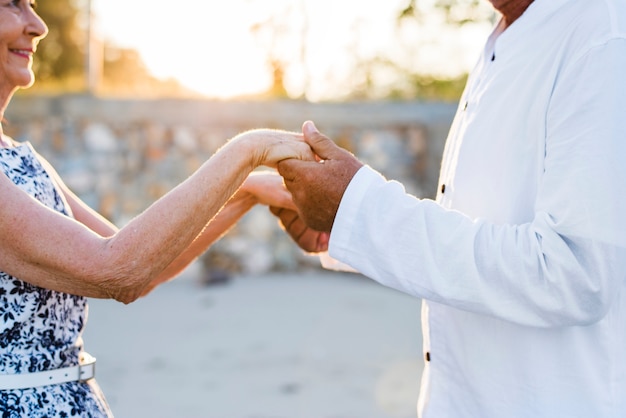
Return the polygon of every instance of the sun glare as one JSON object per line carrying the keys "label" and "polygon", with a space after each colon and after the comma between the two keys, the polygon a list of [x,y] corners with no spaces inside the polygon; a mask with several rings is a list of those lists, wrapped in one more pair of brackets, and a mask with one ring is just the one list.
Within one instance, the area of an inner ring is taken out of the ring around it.
{"label": "sun glare", "polygon": [[[366,2],[354,0],[187,0],[180,2],[157,0],[92,0],[96,32],[102,38],[117,45],[138,50],[147,66],[155,76],[162,78],[175,78],[185,86],[211,97],[226,98],[259,93],[267,90],[271,84],[268,53],[278,51],[290,71],[285,84],[296,92],[306,87],[313,97],[326,97],[341,89],[342,81],[348,78],[357,55],[361,57],[375,56],[377,51],[393,49],[394,18],[407,0],[388,0],[384,2]],[[458,45],[453,58],[442,58],[441,48],[420,58],[423,64],[435,68],[445,62],[459,62]],[[251,31],[253,24],[275,19],[279,27],[267,40],[267,34]],[[466,38],[462,48],[473,60],[480,42],[468,42]],[[457,64],[467,68],[467,59]],[[478,36],[482,37],[485,31],[478,30]]]}
{"label": "sun glare", "polygon": [[237,1],[221,2],[197,0],[182,3],[156,0],[100,0],[94,7],[101,36],[120,46],[137,49],[148,67],[155,76],[162,78],[176,78],[185,86],[210,96],[224,98],[262,91],[269,83],[263,55],[249,33],[249,22],[242,19],[241,11],[236,8]]}

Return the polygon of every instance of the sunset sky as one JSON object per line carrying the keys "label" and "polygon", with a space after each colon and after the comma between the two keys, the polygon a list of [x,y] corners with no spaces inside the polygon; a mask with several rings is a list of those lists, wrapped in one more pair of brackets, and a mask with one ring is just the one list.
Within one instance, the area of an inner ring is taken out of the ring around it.
{"label": "sunset sky", "polygon": [[[92,0],[96,36],[120,46],[137,49],[153,74],[161,78],[175,77],[184,85],[210,96],[224,98],[260,92],[268,88],[271,79],[267,63],[267,52],[270,44],[281,58],[290,63],[286,84],[291,93],[297,94],[306,88],[310,99],[325,99],[341,93],[342,87],[350,77],[356,57],[389,56],[423,72],[454,75],[470,69],[490,28],[490,24],[466,25],[459,29],[443,28],[441,15],[432,13],[417,26],[405,29],[403,43],[399,42],[395,18],[408,0],[363,1],[349,0],[184,0],[180,1],[146,0]],[[255,36],[250,27],[271,18],[282,27],[273,44],[267,34]],[[412,44],[415,51],[411,55],[406,53],[406,44]]]}

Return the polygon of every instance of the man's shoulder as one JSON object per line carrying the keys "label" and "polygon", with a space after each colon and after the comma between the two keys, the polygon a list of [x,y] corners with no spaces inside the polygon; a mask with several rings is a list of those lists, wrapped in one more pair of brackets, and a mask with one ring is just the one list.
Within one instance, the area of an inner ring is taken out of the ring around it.
{"label": "man's shoulder", "polygon": [[561,17],[568,25],[571,30],[580,31],[605,37],[620,36],[626,35],[626,1],[622,0],[570,0],[564,5],[560,11]]}
{"label": "man's shoulder", "polygon": [[547,24],[552,25],[549,31],[554,35],[554,39],[565,56],[574,61],[588,52],[600,46],[605,45],[613,39],[626,39],[626,0],[567,0],[551,17]]}

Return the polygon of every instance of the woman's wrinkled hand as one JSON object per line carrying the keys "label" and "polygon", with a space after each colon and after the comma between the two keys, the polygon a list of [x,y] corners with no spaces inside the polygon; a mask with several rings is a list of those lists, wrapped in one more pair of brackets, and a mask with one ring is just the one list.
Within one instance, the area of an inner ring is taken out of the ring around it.
{"label": "woman's wrinkled hand", "polygon": [[240,191],[247,193],[256,199],[256,203],[268,206],[291,209],[295,211],[295,206],[291,194],[286,188],[282,177],[276,171],[258,171],[250,174],[241,187]]}
{"label": "woman's wrinkled hand", "polygon": [[255,129],[240,134],[231,140],[231,142],[240,142],[245,144],[246,152],[250,152],[251,162],[253,167],[264,166],[275,168],[279,162],[289,159],[296,159],[306,161],[314,161],[316,157],[310,147],[304,140],[303,136],[299,133],[270,129]]}

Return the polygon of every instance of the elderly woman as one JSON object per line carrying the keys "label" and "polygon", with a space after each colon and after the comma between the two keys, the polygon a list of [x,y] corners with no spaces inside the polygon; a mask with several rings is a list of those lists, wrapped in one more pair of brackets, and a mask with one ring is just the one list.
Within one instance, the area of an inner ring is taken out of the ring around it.
{"label": "elderly woman", "polygon": [[[309,148],[297,134],[270,130],[255,130],[239,135],[228,142],[189,178],[120,230],[87,206],[67,188],[49,164],[27,143],[19,143],[4,135],[0,135],[0,286],[0,410],[3,416],[54,417],[80,416],[99,417],[113,416],[94,378],[94,360],[84,353],[81,335],[86,319],[86,297],[109,298],[128,303],[147,293],[157,285],[171,279],[204,251],[256,203],[293,208],[290,195],[284,188],[281,177],[274,174],[249,175],[259,165],[274,167],[281,160],[291,158],[314,158]],[[14,92],[33,83],[32,56],[38,43],[47,33],[47,28],[28,0],[0,0],[0,117]]]}

